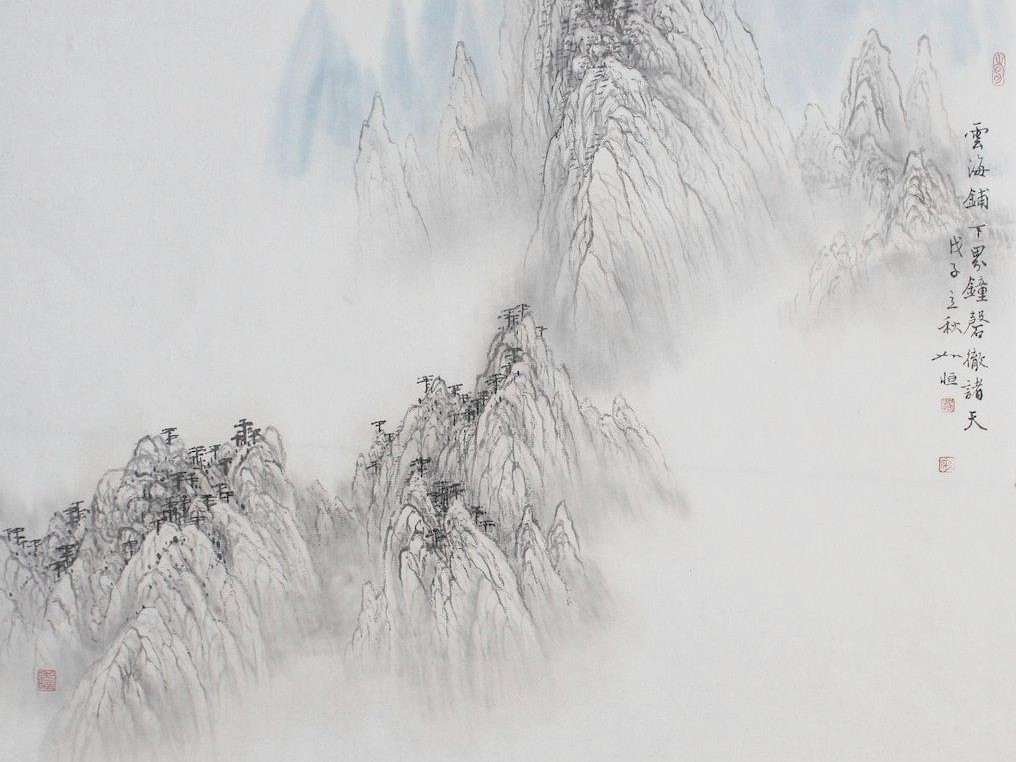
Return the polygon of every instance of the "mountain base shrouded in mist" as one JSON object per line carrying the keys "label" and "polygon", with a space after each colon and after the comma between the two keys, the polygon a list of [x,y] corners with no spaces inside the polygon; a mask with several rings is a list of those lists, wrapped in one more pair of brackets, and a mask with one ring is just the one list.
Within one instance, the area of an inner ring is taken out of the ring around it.
{"label": "mountain base shrouded in mist", "polygon": [[[11,441],[33,438],[26,421],[63,443],[105,416],[121,420],[19,475],[48,496],[66,490],[66,471],[101,475],[90,494],[37,526],[0,529],[0,758],[124,762],[137,760],[428,759],[946,760],[1003,758],[1012,745],[1013,624],[1007,607],[1013,450],[1000,446],[1013,406],[996,391],[1016,387],[1003,346],[1011,299],[992,301],[986,341],[967,354],[1000,375],[987,379],[938,379],[936,324],[921,322],[946,296],[972,307],[1011,277],[1012,214],[995,194],[982,283],[947,274],[951,236],[978,230],[979,209],[965,209],[968,119],[946,97],[930,39],[918,33],[914,71],[902,84],[884,38],[870,29],[843,62],[839,102],[809,105],[791,121],[770,95],[767,66],[734,0],[310,0],[249,45],[276,66],[275,80],[236,69],[191,73],[178,90],[154,88],[144,56],[116,54],[137,110],[100,108],[69,147],[109,162],[94,174],[62,169],[70,148],[45,155],[73,182],[66,198],[32,185],[24,247],[51,284],[64,279],[73,321],[31,295],[9,305],[13,324],[30,326],[17,352],[46,360],[18,377],[9,405],[34,384],[42,397],[13,420]],[[41,208],[64,211],[107,183],[117,194],[85,209],[110,229],[51,240]],[[140,125],[153,156],[147,191],[121,181],[107,149]],[[210,105],[234,128],[228,140],[258,159],[205,143]],[[286,430],[242,419],[205,440],[201,429],[235,404]],[[86,34],[65,40],[90,85],[97,67]],[[189,417],[178,429],[152,427],[169,409]],[[257,125],[228,96],[265,105]],[[107,405],[92,411],[86,389],[101,388]],[[205,38],[180,46],[206,62]],[[164,36],[143,42],[162,62]],[[181,20],[167,10],[160,36]],[[209,172],[173,170],[206,160]],[[992,123],[993,151],[1007,133]]]}
{"label": "mountain base shrouded in mist", "polygon": [[494,700],[521,668],[538,669],[609,609],[609,582],[583,550],[583,537],[595,537],[607,521],[636,522],[680,505],[658,444],[621,397],[606,414],[576,397],[568,372],[557,363],[526,305],[509,308],[476,377],[467,389],[433,375],[420,379],[422,394],[394,428],[378,420],[374,443],[358,460],[347,504],[316,483],[300,489],[286,474],[286,451],[277,430],[239,421],[233,439],[220,445],[187,447],[173,429],[140,440],[126,466],[103,476],[91,501],[55,515],[38,542],[10,532],[0,544],[3,562],[0,670],[14,670],[26,662],[59,675],[63,697],[52,721],[62,759],[134,759],[136,754],[186,755],[193,744],[215,743],[216,725],[229,709],[307,648],[334,654],[358,674],[391,675],[419,686],[438,705],[479,696]]}
{"label": "mountain base shrouded in mist", "polygon": [[[702,316],[723,304],[724,294],[800,268],[802,262],[788,238],[805,196],[792,135],[767,93],[758,50],[729,0],[717,3],[617,3],[511,0],[505,4],[499,51],[501,77],[483,79],[474,61],[478,51],[459,42],[448,54],[447,103],[436,136],[417,134],[400,157],[401,137],[388,141],[389,193],[364,194],[358,168],[359,219],[384,219],[393,229],[360,238],[368,257],[383,249],[389,261],[402,261],[409,268],[430,250],[439,266],[456,245],[475,254],[488,231],[526,230],[511,253],[511,294],[520,289],[561,339],[571,365],[588,375],[614,379],[646,364],[646,355],[672,363],[688,336],[709,321]],[[362,142],[357,167],[378,164],[374,141]],[[428,244],[421,243],[417,214],[403,214],[407,195],[428,233]],[[377,123],[376,101],[364,133]],[[388,104],[398,93],[381,93]]]}
{"label": "mountain base shrouded in mist", "polygon": [[[830,313],[846,315],[877,302],[883,308],[897,303],[900,288],[911,288],[924,292],[940,289],[942,264],[949,249],[949,240],[977,222],[975,211],[967,208],[961,195],[968,180],[962,140],[951,128],[927,36],[919,38],[916,65],[905,94],[893,67],[890,52],[874,29],[869,30],[851,63],[835,129],[817,105],[808,105],[803,129],[797,139],[797,150],[815,219],[823,222],[827,229],[817,228],[821,243],[806,279],[783,313],[804,325]],[[1004,246],[1008,236],[1003,226],[992,226],[984,232],[992,246]]]}

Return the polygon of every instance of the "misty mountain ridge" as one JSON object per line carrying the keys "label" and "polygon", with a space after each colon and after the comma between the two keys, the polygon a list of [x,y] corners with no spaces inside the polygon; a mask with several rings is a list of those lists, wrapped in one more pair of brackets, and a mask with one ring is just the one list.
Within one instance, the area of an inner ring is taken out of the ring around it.
{"label": "misty mountain ridge", "polygon": [[478,693],[493,699],[521,663],[537,667],[585,626],[602,620],[609,602],[606,581],[582,551],[581,534],[596,534],[609,521],[630,521],[681,504],[656,441],[621,397],[606,414],[575,396],[567,370],[558,365],[525,304],[508,309],[469,390],[432,375],[421,379],[422,395],[394,428],[378,420],[372,445],[358,460],[347,501],[331,495],[317,482],[300,488],[287,476],[285,447],[277,430],[239,420],[233,438],[221,444],[188,447],[173,428],[141,439],[124,467],[103,475],[90,502],[56,514],[39,543],[21,536],[0,538],[0,672],[14,676],[33,668],[56,670],[63,697],[51,721],[62,759],[135,759],[137,754],[185,755],[192,744],[214,743],[216,721],[229,706],[285,668],[286,660],[314,640],[345,656],[351,670],[380,670],[418,681],[435,701],[465,700]]}

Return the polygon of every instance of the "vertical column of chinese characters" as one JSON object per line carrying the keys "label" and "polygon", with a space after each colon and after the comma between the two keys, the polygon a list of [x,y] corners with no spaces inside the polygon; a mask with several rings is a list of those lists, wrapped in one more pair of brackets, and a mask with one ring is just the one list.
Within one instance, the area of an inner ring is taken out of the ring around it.
{"label": "vertical column of chinese characters", "polygon": [[[989,204],[988,168],[985,164],[984,137],[990,130],[977,121],[964,136],[971,142],[968,160],[968,191],[963,202],[965,224],[949,238],[949,274],[953,285],[948,291],[945,317],[937,330],[945,340],[945,348],[932,359],[944,366],[938,381],[946,389],[941,401],[941,410],[946,413],[956,413],[957,397],[964,403],[963,431],[988,431],[980,405],[985,398],[984,375],[989,366],[983,340],[991,322],[986,307],[989,298],[987,242]],[[940,457],[939,472],[948,472],[953,470],[953,457]]]}
{"label": "vertical column of chinese characters", "polygon": [[971,217],[966,232],[968,243],[968,256],[962,259],[963,271],[959,277],[964,279],[961,294],[968,320],[963,332],[967,341],[963,363],[964,373],[962,389],[968,415],[964,427],[965,431],[987,431],[986,424],[977,418],[985,393],[983,375],[988,368],[983,341],[990,322],[986,305],[989,299],[988,260],[986,256],[989,205],[988,169],[984,162],[984,136],[990,131],[979,122],[975,122],[966,134],[971,146],[968,167],[969,191],[962,205]]}

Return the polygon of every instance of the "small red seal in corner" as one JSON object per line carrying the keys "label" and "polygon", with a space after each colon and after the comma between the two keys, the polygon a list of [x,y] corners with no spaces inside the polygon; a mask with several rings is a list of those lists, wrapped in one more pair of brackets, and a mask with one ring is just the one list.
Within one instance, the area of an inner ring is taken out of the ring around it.
{"label": "small red seal in corner", "polygon": [[938,458],[938,469],[939,473],[949,473],[953,472],[955,459],[951,456],[943,456]]}
{"label": "small red seal in corner", "polygon": [[942,398],[940,403],[941,411],[944,413],[954,413],[956,408],[955,402],[955,398]]}
{"label": "small red seal in corner", "polygon": [[57,690],[56,683],[56,670],[45,668],[37,670],[37,691],[42,692],[54,692]]}
{"label": "small red seal in corner", "polygon": [[1006,74],[1006,57],[1004,53],[1000,52],[996,52],[993,57],[992,62],[992,81],[995,86],[1001,86],[1005,84]]}

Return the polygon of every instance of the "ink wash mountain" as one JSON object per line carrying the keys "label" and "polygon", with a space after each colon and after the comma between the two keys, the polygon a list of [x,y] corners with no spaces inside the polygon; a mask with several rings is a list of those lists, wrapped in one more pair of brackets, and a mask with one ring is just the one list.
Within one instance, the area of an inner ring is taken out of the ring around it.
{"label": "ink wash mountain", "polygon": [[[518,203],[506,124],[500,109],[488,105],[476,68],[462,41],[454,47],[447,101],[434,140],[427,141],[423,151],[413,134],[406,135],[401,174],[396,167],[397,150],[379,96],[365,124],[357,165],[357,186],[361,246],[375,255],[388,255],[405,266],[430,248],[447,251],[449,244],[465,239],[470,240],[513,217]],[[360,180],[361,176],[375,178],[369,183]]]}
{"label": "ink wash mountain", "polygon": [[[361,130],[355,170],[359,217],[359,243],[364,255],[370,258],[394,262],[407,266],[428,262],[431,251],[428,230],[416,202],[410,193],[400,151],[388,130],[382,98],[376,95],[370,113]],[[414,177],[414,181],[419,179],[418,172]]]}
{"label": "ink wash mountain", "polygon": [[441,120],[438,137],[438,158],[440,191],[446,217],[445,226],[457,225],[489,224],[509,212],[517,202],[514,196],[514,169],[508,149],[507,128],[496,109],[489,108],[478,78],[476,67],[461,41],[456,46],[447,106]]}
{"label": "ink wash mountain", "polygon": [[888,301],[899,279],[928,279],[935,260],[933,252],[966,219],[949,172],[954,170],[959,151],[948,121],[927,36],[919,39],[917,63],[905,101],[887,49],[874,29],[869,31],[851,65],[848,80],[843,92],[837,132],[829,128],[816,105],[806,109],[805,126],[797,142],[798,155],[817,217],[843,219],[843,227],[821,250],[809,273],[808,282],[795,297],[788,314],[812,316],[863,298],[871,299],[879,289]]}
{"label": "ink wash mountain", "polygon": [[[422,216],[432,241],[477,238],[494,226],[524,226],[530,233],[524,260],[527,299],[544,312],[550,326],[567,344],[578,367],[613,375],[651,350],[673,350],[716,304],[717,295],[792,266],[792,247],[782,247],[803,191],[792,135],[766,92],[761,62],[754,41],[730,2],[681,4],[547,0],[508,0],[501,31],[500,62],[507,86],[503,99],[486,97],[475,65],[461,42],[448,52],[453,68],[449,99],[438,133],[437,150],[412,165],[435,167],[440,201]],[[372,203],[360,195],[361,221],[381,216],[373,209],[399,206]],[[419,224],[396,212],[386,216],[410,237]],[[419,210],[423,193],[409,192]]]}
{"label": "ink wash mountain", "polygon": [[583,550],[582,536],[596,537],[606,526],[680,505],[658,445],[622,397],[605,414],[576,396],[568,372],[555,362],[539,327],[522,305],[508,310],[469,391],[427,375],[424,393],[393,432],[381,433],[357,464],[347,504],[316,483],[298,489],[286,474],[286,453],[277,430],[239,421],[234,439],[222,445],[188,448],[171,429],[140,439],[126,465],[101,477],[92,499],[55,515],[43,537],[33,542],[14,529],[0,540],[1,670],[26,663],[58,673],[62,700],[52,724],[56,758],[70,761],[186,757],[193,744],[212,742],[222,713],[285,667],[286,659],[311,643],[346,647],[359,667],[393,668],[444,700],[497,692],[525,665],[540,665],[578,633],[577,625],[601,620],[609,602],[609,585]]}
{"label": "ink wash mountain", "polygon": [[349,650],[359,661],[416,677],[422,689],[447,696],[494,689],[515,664],[536,661],[569,637],[572,623],[594,619],[603,603],[602,581],[592,562],[581,555],[579,534],[594,533],[613,518],[651,513],[679,503],[657,443],[621,397],[607,415],[575,396],[567,371],[555,364],[541,330],[526,314],[510,320],[494,337],[482,372],[466,391],[438,377],[424,377],[425,394],[408,411],[394,431],[378,434],[370,450],[360,458],[353,487],[352,507],[364,524],[372,569],[363,590],[362,609]]}
{"label": "ink wash mountain", "polygon": [[876,31],[870,29],[857,56],[852,61],[847,84],[841,99],[839,131],[845,142],[852,146],[855,150],[866,137],[871,137],[879,148],[892,155],[898,155],[905,150],[905,140],[907,133],[907,119],[902,100],[902,89],[891,65],[889,49],[883,45]]}
{"label": "ink wash mountain", "polygon": [[783,250],[779,220],[801,189],[790,131],[769,98],[757,49],[731,3],[616,3],[513,0],[507,4],[501,60],[508,79],[513,148],[520,170],[540,197],[537,228],[525,261],[532,303],[554,311],[550,325],[583,347],[582,360],[604,369],[643,356],[648,349],[674,350],[692,320],[714,307],[719,284],[760,277],[762,261],[771,272],[785,265],[771,254]]}
{"label": "ink wash mountain", "polygon": [[815,104],[809,104],[805,111],[805,122],[801,132],[796,141],[797,154],[801,165],[802,177],[807,187],[817,193],[826,192],[843,192],[849,187],[851,170],[850,154],[840,135],[831,128],[821,108]]}
{"label": "ink wash mountain", "polygon": [[[72,518],[57,513],[36,553],[2,547],[8,561],[3,578],[4,597],[18,603],[0,622],[9,643],[30,641],[36,667],[55,668],[68,696],[53,724],[63,759],[135,759],[144,754],[184,753],[189,744],[208,739],[227,700],[259,682],[316,626],[313,607],[320,586],[308,546],[298,527],[298,495],[285,474],[285,451],[276,430],[269,428],[254,441],[216,446],[208,458],[159,437],[143,437],[124,469],[109,472],[100,480],[90,505]],[[320,502],[314,529],[336,529]]]}

